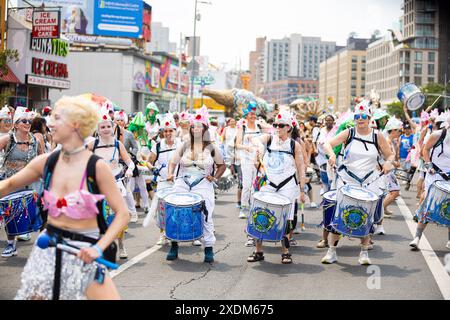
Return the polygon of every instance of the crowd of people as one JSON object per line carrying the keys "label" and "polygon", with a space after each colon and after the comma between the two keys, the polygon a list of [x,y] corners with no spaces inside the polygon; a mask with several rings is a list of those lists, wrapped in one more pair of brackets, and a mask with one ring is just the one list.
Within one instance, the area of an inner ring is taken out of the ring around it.
{"label": "crowd of people", "polygon": [[[22,285],[15,299],[117,299],[119,294],[104,265],[92,261],[103,257],[113,263],[117,257],[127,259],[126,240],[129,223],[138,223],[138,207],[145,213],[144,227],[156,225],[161,233],[156,245],[171,245],[166,259],[172,261],[178,258],[180,240],[204,247],[204,263],[214,263],[215,228],[214,223],[215,201],[218,197],[217,184],[228,169],[233,175],[236,187],[236,219],[248,219],[247,234],[243,236],[243,245],[254,248],[246,261],[250,263],[264,260],[263,241],[281,242],[281,264],[293,263],[290,247],[296,245],[294,234],[300,233],[299,207],[317,208],[334,191],[330,212],[324,205],[323,234],[316,248],[328,249],[321,262],[328,265],[337,261],[337,246],[343,236],[361,238],[360,265],[370,265],[369,253],[374,247],[375,236],[385,234],[384,220],[394,214],[389,207],[399,195],[401,182],[408,191],[417,172],[417,197],[419,204],[415,218],[418,223],[415,237],[409,245],[416,250],[427,223],[435,220],[430,213],[433,200],[429,194],[437,191],[435,181],[449,181],[450,174],[450,112],[423,111],[419,120],[410,118],[406,105],[404,122],[373,106],[369,100],[363,100],[354,107],[354,111],[339,115],[331,114],[310,117],[303,122],[292,112],[276,107],[269,116],[262,116],[255,101],[243,106],[240,118],[229,118],[223,123],[210,116],[205,106],[195,112],[162,113],[154,102],[149,103],[144,111],[131,115],[106,103],[98,105],[82,96],[61,98],[53,107],[46,107],[39,114],[22,107],[0,109],[0,153],[1,167],[0,198],[11,197],[10,206],[0,216],[4,225],[11,221],[8,212],[15,209],[18,216],[23,213],[13,205],[23,200],[13,197],[16,190],[26,190],[33,194],[42,223],[28,232],[7,232],[7,243],[1,257],[8,258],[18,255],[17,241],[30,241],[30,232],[38,231],[49,236],[53,241],[48,248],[42,249],[37,240],[22,274]],[[311,184],[316,180],[321,185],[318,193]],[[66,247],[77,248],[76,254],[67,252]],[[450,229],[446,248],[450,249]],[[256,207],[259,202],[265,203],[265,208]]]}

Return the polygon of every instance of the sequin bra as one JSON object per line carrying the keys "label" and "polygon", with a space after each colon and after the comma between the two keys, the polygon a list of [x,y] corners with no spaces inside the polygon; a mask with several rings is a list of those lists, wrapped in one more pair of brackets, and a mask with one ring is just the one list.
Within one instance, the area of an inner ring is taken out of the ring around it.
{"label": "sequin bra", "polygon": [[97,202],[105,198],[105,195],[93,194],[83,189],[82,189],[87,176],[87,170],[82,179],[79,190],[73,192],[67,195],[62,198],[58,199],[56,197],[51,191],[45,190],[43,195],[44,209],[49,211],[47,212],[51,217],[56,218],[63,214],[72,219],[77,220],[88,219],[95,218],[99,212],[97,206],[96,207]]}

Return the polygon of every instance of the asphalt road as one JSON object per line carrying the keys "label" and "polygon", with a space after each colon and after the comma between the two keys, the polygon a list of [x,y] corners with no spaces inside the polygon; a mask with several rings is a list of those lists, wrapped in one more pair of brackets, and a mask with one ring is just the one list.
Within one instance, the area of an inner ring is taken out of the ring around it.
{"label": "asphalt road", "polygon": [[[184,242],[180,245],[178,261],[165,261],[169,246],[154,246],[159,237],[159,230],[153,225],[143,229],[142,222],[144,217],[141,212],[139,223],[130,225],[126,241],[129,259],[119,261],[122,266],[113,276],[122,299],[153,300],[175,299],[180,300],[245,300],[249,299],[264,300],[332,299],[393,300],[429,299],[434,300],[449,299],[450,277],[443,267],[445,254],[450,253],[445,247],[448,237],[447,228],[430,224],[424,234],[431,247],[427,248],[423,238],[421,251],[411,251],[408,244],[413,238],[409,226],[415,229],[411,214],[416,208],[415,192],[402,190],[400,202],[392,205],[393,218],[384,220],[386,235],[375,236],[375,248],[369,252],[372,263],[369,267],[358,265],[359,240],[344,238],[338,246],[338,263],[331,265],[324,265],[320,262],[327,250],[314,247],[321,237],[322,230],[317,227],[323,217],[321,209],[305,209],[306,231],[294,236],[299,244],[291,249],[293,265],[281,265],[281,244],[267,243],[264,248],[265,261],[247,264],[246,259],[254,250],[244,246],[246,221],[238,218],[238,210],[235,206],[235,196],[233,190],[219,195],[214,216],[217,243],[214,248],[215,262],[211,264],[203,262],[203,249]],[[20,276],[37,234],[33,234],[32,241],[18,243],[18,256],[6,259],[0,257],[0,299],[13,299],[20,285]],[[4,231],[0,235],[1,249],[6,245],[6,237]],[[319,185],[314,185],[315,194],[318,195]],[[402,206],[403,200],[407,208]]]}

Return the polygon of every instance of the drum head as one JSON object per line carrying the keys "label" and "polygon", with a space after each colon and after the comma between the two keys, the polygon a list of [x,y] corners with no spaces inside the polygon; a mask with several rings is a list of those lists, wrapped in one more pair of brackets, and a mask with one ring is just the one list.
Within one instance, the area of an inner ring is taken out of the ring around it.
{"label": "drum head", "polygon": [[323,194],[323,198],[330,201],[336,201],[337,197],[337,190],[333,190],[329,191]]}
{"label": "drum head", "polygon": [[425,102],[425,96],[420,92],[413,94],[407,101],[407,108],[412,111],[414,111],[422,107],[422,106]]}
{"label": "drum head", "polygon": [[437,188],[446,193],[450,193],[450,182],[446,181],[436,181],[435,184]]}
{"label": "drum head", "polygon": [[376,201],[378,200],[378,196],[376,194],[369,190],[354,186],[346,185],[339,189],[339,191],[343,194],[355,199],[371,201]]}
{"label": "drum head", "polygon": [[160,199],[162,199],[166,197],[168,195],[174,192],[174,189],[172,188],[163,188],[165,189],[160,189],[160,190],[156,192],[156,196]]}
{"label": "drum head", "polygon": [[189,206],[197,204],[203,201],[203,198],[199,195],[192,193],[174,193],[167,195],[164,199],[165,202],[173,205],[184,206]]}
{"label": "drum head", "polygon": [[272,192],[263,191],[261,192],[257,192],[254,194],[254,198],[263,202],[272,204],[276,205],[280,205],[283,206],[288,205],[292,203],[288,198],[278,193]]}

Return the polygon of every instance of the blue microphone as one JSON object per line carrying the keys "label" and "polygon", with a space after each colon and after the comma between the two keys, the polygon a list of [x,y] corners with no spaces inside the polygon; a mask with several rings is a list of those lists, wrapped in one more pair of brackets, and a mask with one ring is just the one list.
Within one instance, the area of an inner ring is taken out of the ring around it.
{"label": "blue microphone", "polygon": [[[48,248],[49,247],[55,247],[61,250],[74,255],[77,255],[80,250],[80,248],[74,246],[61,243],[57,243],[56,238],[52,237],[46,233],[43,233],[37,240],[37,244],[39,248],[44,249]],[[119,268],[119,265],[99,257],[99,258],[95,259],[95,261],[107,267],[108,268],[115,270]]]}

